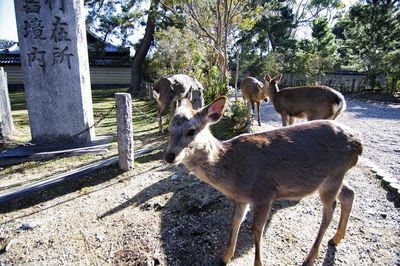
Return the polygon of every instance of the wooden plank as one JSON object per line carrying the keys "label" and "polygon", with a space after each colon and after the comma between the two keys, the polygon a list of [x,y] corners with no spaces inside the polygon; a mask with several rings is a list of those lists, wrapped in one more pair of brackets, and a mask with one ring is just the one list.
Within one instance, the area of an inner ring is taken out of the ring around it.
{"label": "wooden plank", "polygon": [[[45,180],[34,183],[11,192],[0,194],[0,203],[3,203],[30,195],[34,193],[51,187],[60,184],[65,181],[77,179],[83,176],[118,162],[118,156],[115,156],[108,159],[85,166],[71,171],[53,176]],[[135,151],[135,158],[140,155],[148,153],[155,149],[147,149],[149,148]]]}

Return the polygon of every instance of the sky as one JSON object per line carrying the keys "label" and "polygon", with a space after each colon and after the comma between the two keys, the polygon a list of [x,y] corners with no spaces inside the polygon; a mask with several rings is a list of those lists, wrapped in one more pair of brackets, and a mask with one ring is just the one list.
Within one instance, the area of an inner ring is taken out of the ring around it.
{"label": "sky", "polygon": [[[12,40],[18,42],[18,36],[17,31],[15,14],[14,7],[14,0],[0,0],[0,39]],[[145,27],[140,27],[129,39],[133,42],[141,38],[144,34]],[[116,45],[120,45],[120,40],[113,39],[108,41]],[[144,5],[145,9],[147,5],[151,3],[148,1],[146,1]],[[133,56],[134,50],[132,47],[131,52]]]}
{"label": "sky", "polygon": [[14,8],[14,0],[0,0],[0,39],[5,39],[9,40],[18,41],[16,22]]}

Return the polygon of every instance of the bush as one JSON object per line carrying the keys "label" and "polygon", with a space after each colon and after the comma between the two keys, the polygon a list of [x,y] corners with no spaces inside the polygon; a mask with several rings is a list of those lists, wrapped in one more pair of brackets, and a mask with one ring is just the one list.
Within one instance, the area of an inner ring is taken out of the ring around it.
{"label": "bush", "polygon": [[237,100],[232,103],[230,119],[232,120],[232,123],[234,128],[234,132],[239,133],[240,133],[245,126],[247,121],[247,109],[243,102],[238,100]]}

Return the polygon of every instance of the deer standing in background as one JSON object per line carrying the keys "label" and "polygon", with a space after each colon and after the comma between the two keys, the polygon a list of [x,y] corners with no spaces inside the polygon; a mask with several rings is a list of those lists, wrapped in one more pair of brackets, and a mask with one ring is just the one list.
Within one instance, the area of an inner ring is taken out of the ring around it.
{"label": "deer standing in background", "polygon": [[177,74],[164,78],[162,78],[155,83],[153,90],[153,97],[158,103],[157,117],[159,121],[159,131],[163,134],[162,117],[167,111],[169,106],[173,103],[172,110],[172,114],[175,109],[178,101],[185,97],[189,99],[193,103],[193,107],[196,109],[200,108],[204,106],[203,93],[204,88],[197,79],[184,74]]}
{"label": "deer standing in background", "polygon": [[279,90],[278,84],[282,77],[281,74],[273,78],[272,78],[267,74],[265,77],[264,91],[270,98],[276,111],[282,116],[282,126],[292,125],[295,121],[296,118],[305,118],[309,121],[320,119],[334,119],[346,109],[346,102],[344,96],[339,92],[329,87],[321,85],[317,86],[309,86],[289,87]]}
{"label": "deer standing in background", "polygon": [[217,122],[222,116],[227,106],[227,97],[221,97],[199,111],[193,110],[190,101],[183,99],[171,120],[169,126],[169,144],[164,158],[166,162],[176,164],[182,163],[201,180],[209,184],[233,200],[234,206],[231,234],[223,258],[223,263],[228,263],[234,254],[239,228],[250,205],[253,211],[253,231],[255,242],[255,265],[261,266],[261,240],[265,224],[271,209],[272,201],[280,199],[300,199],[318,190],[323,207],[323,217],[317,237],[303,265],[312,265],[316,259],[322,238],[331,221],[337,198],[341,204],[341,214],[338,229],[332,240],[337,245],[344,237],[353,202],[354,194],[353,190],[343,183],[344,174],[357,163],[358,158],[362,151],[362,145],[356,134],[349,129],[333,121],[321,120],[254,134],[244,134],[229,140],[221,142],[212,135],[208,126]]}
{"label": "deer standing in background", "polygon": [[256,104],[257,110],[258,125],[261,126],[260,117],[260,102],[263,100],[267,102],[268,102],[268,96],[266,96],[263,90],[263,83],[252,77],[246,77],[241,81],[240,86],[241,91],[242,89],[242,94],[245,106],[247,107],[247,124],[250,125],[250,117],[251,117],[249,104],[250,105],[251,103],[252,114],[254,114],[254,103]]}

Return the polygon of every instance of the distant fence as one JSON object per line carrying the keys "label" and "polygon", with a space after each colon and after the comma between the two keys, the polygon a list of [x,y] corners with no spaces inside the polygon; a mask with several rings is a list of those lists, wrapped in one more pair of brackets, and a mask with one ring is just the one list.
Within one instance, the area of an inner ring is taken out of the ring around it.
{"label": "distant fence", "polygon": [[[308,84],[315,84],[326,85],[334,88],[340,91],[347,92],[355,92],[363,90],[368,90],[369,86],[366,77],[366,73],[352,72],[345,72],[343,73],[328,73],[324,75],[320,75],[313,77],[306,77],[305,75],[292,73],[284,73],[281,83],[284,86],[296,86]],[[386,75],[377,75],[377,86],[383,89],[386,85]]]}
{"label": "distant fence", "polygon": [[[92,86],[109,86],[113,85],[122,86],[129,86],[131,77],[131,69],[128,65],[128,67],[119,66],[115,67],[103,66],[90,66],[90,77]],[[5,71],[8,75],[8,83],[10,89],[19,88],[23,88],[24,81],[23,77],[23,73],[20,65],[2,65]]]}

